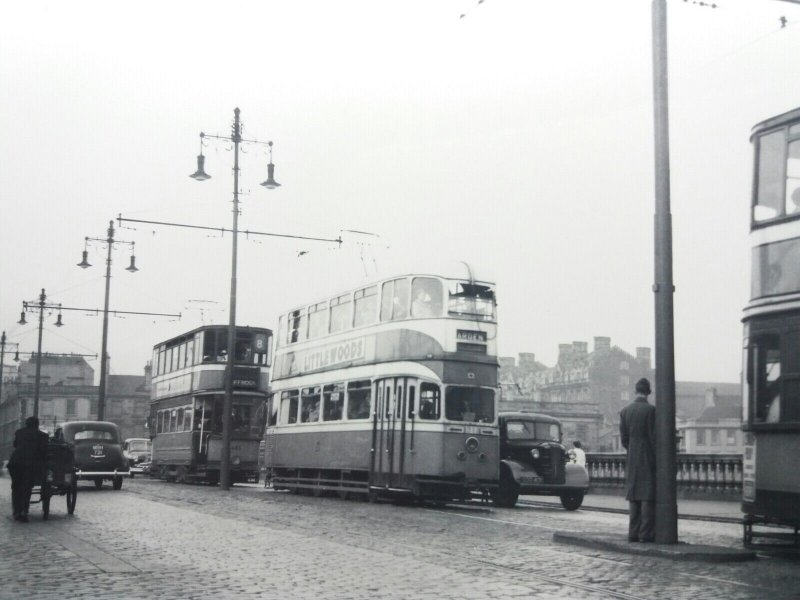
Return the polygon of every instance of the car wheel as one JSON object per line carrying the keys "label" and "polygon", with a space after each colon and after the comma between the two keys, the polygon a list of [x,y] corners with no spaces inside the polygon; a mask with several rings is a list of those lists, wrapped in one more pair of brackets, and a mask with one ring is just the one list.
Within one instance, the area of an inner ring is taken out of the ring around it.
{"label": "car wheel", "polygon": [[505,470],[501,475],[501,479],[498,488],[491,493],[492,501],[495,506],[506,508],[512,508],[515,506],[519,496],[519,486]]}
{"label": "car wheel", "polygon": [[584,497],[584,492],[569,492],[571,493],[562,494],[560,498],[562,505],[566,510],[573,511],[578,509],[582,504]]}
{"label": "car wheel", "polygon": [[94,480],[94,482],[96,489],[101,489],[103,484],[103,480],[100,478],[98,478]]}
{"label": "car wheel", "polygon": [[74,512],[76,504],[78,487],[77,489],[77,482],[73,482],[66,494],[67,510],[71,516]]}
{"label": "car wheel", "polygon": [[113,489],[115,490],[119,490],[122,488],[123,478],[120,476],[115,476],[113,479]]}

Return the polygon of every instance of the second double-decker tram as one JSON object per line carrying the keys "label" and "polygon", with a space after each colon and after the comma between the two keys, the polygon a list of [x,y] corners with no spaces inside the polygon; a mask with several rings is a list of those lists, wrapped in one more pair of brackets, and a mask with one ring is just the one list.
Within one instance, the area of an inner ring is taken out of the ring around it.
{"label": "second double-decker tram", "polygon": [[[795,459],[800,453],[800,108],[761,122],[754,127],[752,138],[755,149],[755,165],[750,235],[752,248],[751,296],[744,312],[743,427],[746,433],[743,461],[743,482],[744,542],[749,545],[755,538],[787,538],[796,545],[800,543],[800,478]],[[784,525],[792,529],[781,531],[771,527],[755,531],[753,525]]]}
{"label": "second double-decker tram", "polygon": [[496,409],[497,370],[496,339],[497,328],[494,284],[478,278],[461,262],[458,269],[450,272],[421,272],[398,275],[297,308],[281,316],[276,351],[272,401],[266,437],[265,466],[275,489],[367,495],[400,495],[441,500],[465,498],[478,491],[494,490],[498,485],[499,443]]}
{"label": "second double-decker tram", "polygon": [[258,452],[266,416],[273,333],[267,328],[236,327],[235,348],[228,349],[227,326],[204,326],[158,344],[154,348],[149,429],[153,441],[151,475],[168,480],[218,482],[220,477],[226,368],[229,360],[233,358],[233,387],[229,473],[233,482],[257,482],[259,478]]}

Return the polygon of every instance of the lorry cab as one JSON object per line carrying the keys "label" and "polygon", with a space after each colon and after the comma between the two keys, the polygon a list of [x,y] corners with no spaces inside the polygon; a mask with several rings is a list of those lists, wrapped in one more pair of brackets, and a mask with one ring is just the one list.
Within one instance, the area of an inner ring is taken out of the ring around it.
{"label": "lorry cab", "polygon": [[500,483],[498,489],[491,494],[495,506],[514,507],[520,495],[557,495],[566,510],[575,510],[580,507],[589,487],[589,477],[585,466],[571,463],[566,449],[562,442],[562,430],[560,421],[554,417],[537,413],[515,412],[499,414],[500,440]]}

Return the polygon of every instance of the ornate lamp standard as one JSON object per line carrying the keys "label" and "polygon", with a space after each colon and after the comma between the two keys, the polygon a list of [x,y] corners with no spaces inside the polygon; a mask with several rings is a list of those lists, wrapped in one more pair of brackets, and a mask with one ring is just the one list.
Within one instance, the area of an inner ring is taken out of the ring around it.
{"label": "ornate lamp standard", "polygon": [[86,237],[81,262],[76,265],[84,269],[91,266],[87,259],[88,253],[87,246],[91,243],[99,243],[107,245],[105,296],[103,314],[103,323],[101,349],[100,376],[98,396],[98,407],[97,420],[104,421],[104,416],[107,382],[107,361],[108,322],[112,253],[115,243],[131,245],[131,255],[130,264],[125,270],[131,273],[139,271],[135,264],[135,256],[133,252],[135,242],[122,241],[114,239],[114,230],[113,221],[109,221],[109,226],[106,239]]}
{"label": "ornate lamp standard", "polygon": [[243,142],[265,144],[269,147],[270,159],[267,178],[261,185],[268,189],[274,189],[280,186],[274,179],[274,166],[272,162],[272,142],[261,142],[257,140],[244,140],[241,135],[240,110],[237,106],[234,110],[234,121],[230,137],[217,136],[200,133],[201,143],[201,151],[197,158],[197,171],[189,176],[198,181],[204,181],[212,177],[204,171],[204,158],[202,151],[204,138],[209,138],[230,141],[234,143],[232,249],[231,262],[229,321],[227,335],[228,358],[225,371],[225,391],[223,409],[223,435],[220,474],[220,487],[225,490],[230,489],[230,452],[234,365],[235,355],[234,349],[235,345],[237,274],[238,216],[239,212],[239,144]]}

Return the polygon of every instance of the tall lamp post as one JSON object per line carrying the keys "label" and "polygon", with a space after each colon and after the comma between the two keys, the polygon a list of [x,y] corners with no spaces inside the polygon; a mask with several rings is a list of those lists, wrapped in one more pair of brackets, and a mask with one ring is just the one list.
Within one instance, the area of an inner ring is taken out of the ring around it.
{"label": "tall lamp post", "polygon": [[97,243],[106,244],[107,248],[105,283],[105,293],[101,349],[100,375],[98,399],[97,421],[104,421],[104,415],[106,395],[107,365],[108,359],[107,354],[108,324],[110,287],[112,256],[112,251],[115,243],[130,245],[131,249],[131,255],[130,264],[125,270],[132,273],[138,271],[135,262],[135,256],[133,252],[135,242],[122,241],[114,239],[114,231],[113,221],[109,221],[106,239],[86,237],[82,260],[77,266],[85,269],[91,266],[87,260],[89,243]]}
{"label": "tall lamp post", "polygon": [[198,181],[204,181],[212,177],[204,171],[204,157],[202,153],[203,141],[206,137],[214,139],[233,141],[234,147],[232,249],[231,258],[230,299],[227,339],[228,357],[225,372],[225,391],[223,407],[223,434],[220,473],[220,487],[225,490],[230,489],[230,457],[231,421],[235,351],[237,272],[238,219],[239,209],[239,143],[244,142],[265,144],[269,147],[270,159],[268,166],[268,177],[261,185],[268,189],[274,189],[280,186],[274,179],[274,166],[272,162],[272,142],[261,142],[257,140],[244,140],[241,135],[240,110],[237,106],[234,110],[234,121],[230,137],[217,136],[200,133],[201,142],[200,153],[197,157],[197,171],[189,176]]}
{"label": "tall lamp post", "polygon": [[17,322],[21,325],[26,324],[25,313],[38,311],[38,340],[36,358],[36,367],[34,389],[34,405],[33,416],[38,418],[39,408],[39,399],[41,368],[41,351],[42,341],[43,319],[45,310],[59,310],[55,325],[60,328],[63,324],[61,311],[63,307],[59,304],[48,304],[46,301],[47,297],[44,288],[42,288],[38,301],[23,302],[23,309],[21,313],[21,319]]}

